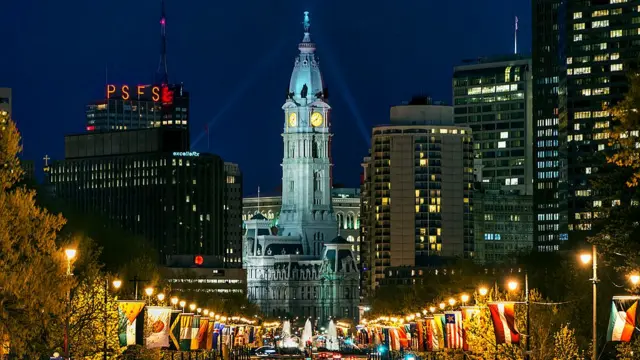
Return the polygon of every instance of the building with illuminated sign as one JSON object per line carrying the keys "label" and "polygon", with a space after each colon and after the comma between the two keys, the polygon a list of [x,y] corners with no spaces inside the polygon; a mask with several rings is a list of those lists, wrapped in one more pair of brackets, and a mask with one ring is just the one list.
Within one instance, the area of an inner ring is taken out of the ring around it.
{"label": "building with illuminated sign", "polygon": [[359,299],[359,272],[350,243],[339,235],[331,193],[332,176],[331,169],[331,124],[330,111],[316,53],[316,46],[311,40],[308,12],[305,12],[303,41],[298,46],[299,54],[295,59],[288,92],[282,108],[284,112],[283,120],[282,200],[276,228],[272,228],[273,222],[259,213],[246,220],[243,248],[243,267],[247,272],[247,297],[259,306],[263,313],[273,316],[295,316],[320,318],[324,323],[329,317],[357,319]]}
{"label": "building with illuminated sign", "polygon": [[[335,213],[339,234],[350,243],[356,257],[356,262],[359,263],[360,255],[360,189],[356,188],[332,188],[331,191],[333,208]],[[255,215],[259,213],[267,219],[271,221],[272,226],[277,226],[282,204],[282,196],[260,196],[258,197],[245,197],[242,202],[242,220],[245,221],[249,220]]]}
{"label": "building with illuminated sign", "polygon": [[387,267],[410,266],[424,266],[443,257],[474,258],[473,220],[471,211],[473,200],[473,141],[470,128],[453,125],[453,107],[433,104],[430,98],[415,98],[405,105],[392,107],[390,113],[391,125],[373,127],[371,155],[363,161],[364,172],[362,204],[367,213],[361,214],[362,241],[361,246],[362,285],[364,294],[370,294],[378,287]]}
{"label": "building with illuminated sign", "polygon": [[148,129],[65,136],[65,160],[54,162],[51,167],[50,180],[55,189],[56,196],[65,200],[81,211],[100,214],[136,234],[142,235],[156,247],[163,262],[179,267],[192,264],[192,257],[198,255],[205,256],[209,266],[223,267],[228,239],[225,235],[225,183],[226,174],[224,161],[216,155],[188,153],[185,146],[174,139],[185,139],[186,129],[154,128]]}
{"label": "building with illuminated sign", "polygon": [[86,130],[92,132],[99,132],[159,127],[176,128],[188,128],[189,114],[189,93],[184,90],[183,85],[117,85],[108,84],[105,90],[105,99],[94,102],[86,106]]}

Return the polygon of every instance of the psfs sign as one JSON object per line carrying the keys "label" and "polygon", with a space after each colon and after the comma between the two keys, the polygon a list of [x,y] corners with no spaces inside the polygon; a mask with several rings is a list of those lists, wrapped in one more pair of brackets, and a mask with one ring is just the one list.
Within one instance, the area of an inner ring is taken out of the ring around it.
{"label": "psfs sign", "polygon": [[133,86],[127,85],[120,85],[108,84],[106,87],[106,95],[107,99],[114,98],[119,98],[123,100],[128,100],[132,99],[141,100],[150,100],[156,102],[161,102],[164,104],[169,104],[173,103],[173,91],[166,85],[137,85]]}

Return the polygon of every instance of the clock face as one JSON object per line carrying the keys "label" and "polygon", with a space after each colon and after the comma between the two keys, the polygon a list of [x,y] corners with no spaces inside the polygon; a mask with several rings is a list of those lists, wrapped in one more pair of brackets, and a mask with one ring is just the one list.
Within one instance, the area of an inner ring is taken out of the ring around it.
{"label": "clock face", "polygon": [[297,126],[297,117],[296,113],[290,113],[288,119],[288,123],[289,127],[293,127]]}
{"label": "clock face", "polygon": [[317,112],[313,112],[311,116],[311,125],[314,127],[318,127],[322,125],[323,123],[323,116],[321,113]]}

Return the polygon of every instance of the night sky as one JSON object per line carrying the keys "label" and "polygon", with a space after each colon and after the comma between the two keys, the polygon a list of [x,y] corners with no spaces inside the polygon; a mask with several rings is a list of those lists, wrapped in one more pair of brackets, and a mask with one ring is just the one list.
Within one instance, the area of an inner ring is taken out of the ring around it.
{"label": "night sky", "polygon": [[[521,53],[531,53],[531,15],[529,1],[500,0],[480,1],[458,0],[328,0],[306,1],[280,0],[188,1],[166,0],[169,82],[183,82],[191,95],[191,138],[194,151],[208,152],[204,124],[210,123],[210,151],[240,165],[244,175],[244,194],[255,194],[259,185],[264,195],[277,191],[281,178],[283,104],[299,42],[302,38],[302,11],[311,11],[311,30],[332,107],[334,182],[352,186],[359,185],[360,164],[368,149],[371,125],[388,123],[389,106],[398,104],[416,94],[426,94],[451,104],[451,76],[453,67],[465,59],[513,52],[514,15],[519,17],[519,49]],[[13,87],[13,116],[24,138],[24,158],[35,160],[39,169],[45,154],[55,159],[63,159],[63,135],[84,132],[85,121],[84,110],[86,103],[104,98],[105,67],[110,83],[124,84],[152,83],[158,66],[160,43],[159,30],[160,0],[64,0],[3,1],[0,11],[0,87]]]}

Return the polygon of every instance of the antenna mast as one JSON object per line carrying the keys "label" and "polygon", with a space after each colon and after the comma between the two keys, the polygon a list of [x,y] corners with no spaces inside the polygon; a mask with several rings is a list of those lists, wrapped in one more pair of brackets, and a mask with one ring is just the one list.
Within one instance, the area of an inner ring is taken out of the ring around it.
{"label": "antenna mast", "polygon": [[257,207],[258,209],[258,213],[260,213],[260,188],[258,185],[257,195],[258,193],[258,200],[257,198],[258,202]]}
{"label": "antenna mast", "polygon": [[168,84],[168,72],[166,55],[167,51],[166,46],[166,22],[165,1],[161,0],[161,17],[160,21],[161,29],[161,51],[158,69],[157,73],[160,77],[161,84]]}
{"label": "antenna mast", "polygon": [[514,39],[514,54],[517,54],[517,47],[518,43],[517,39],[518,27],[518,18],[519,17],[515,16],[515,22]]}

